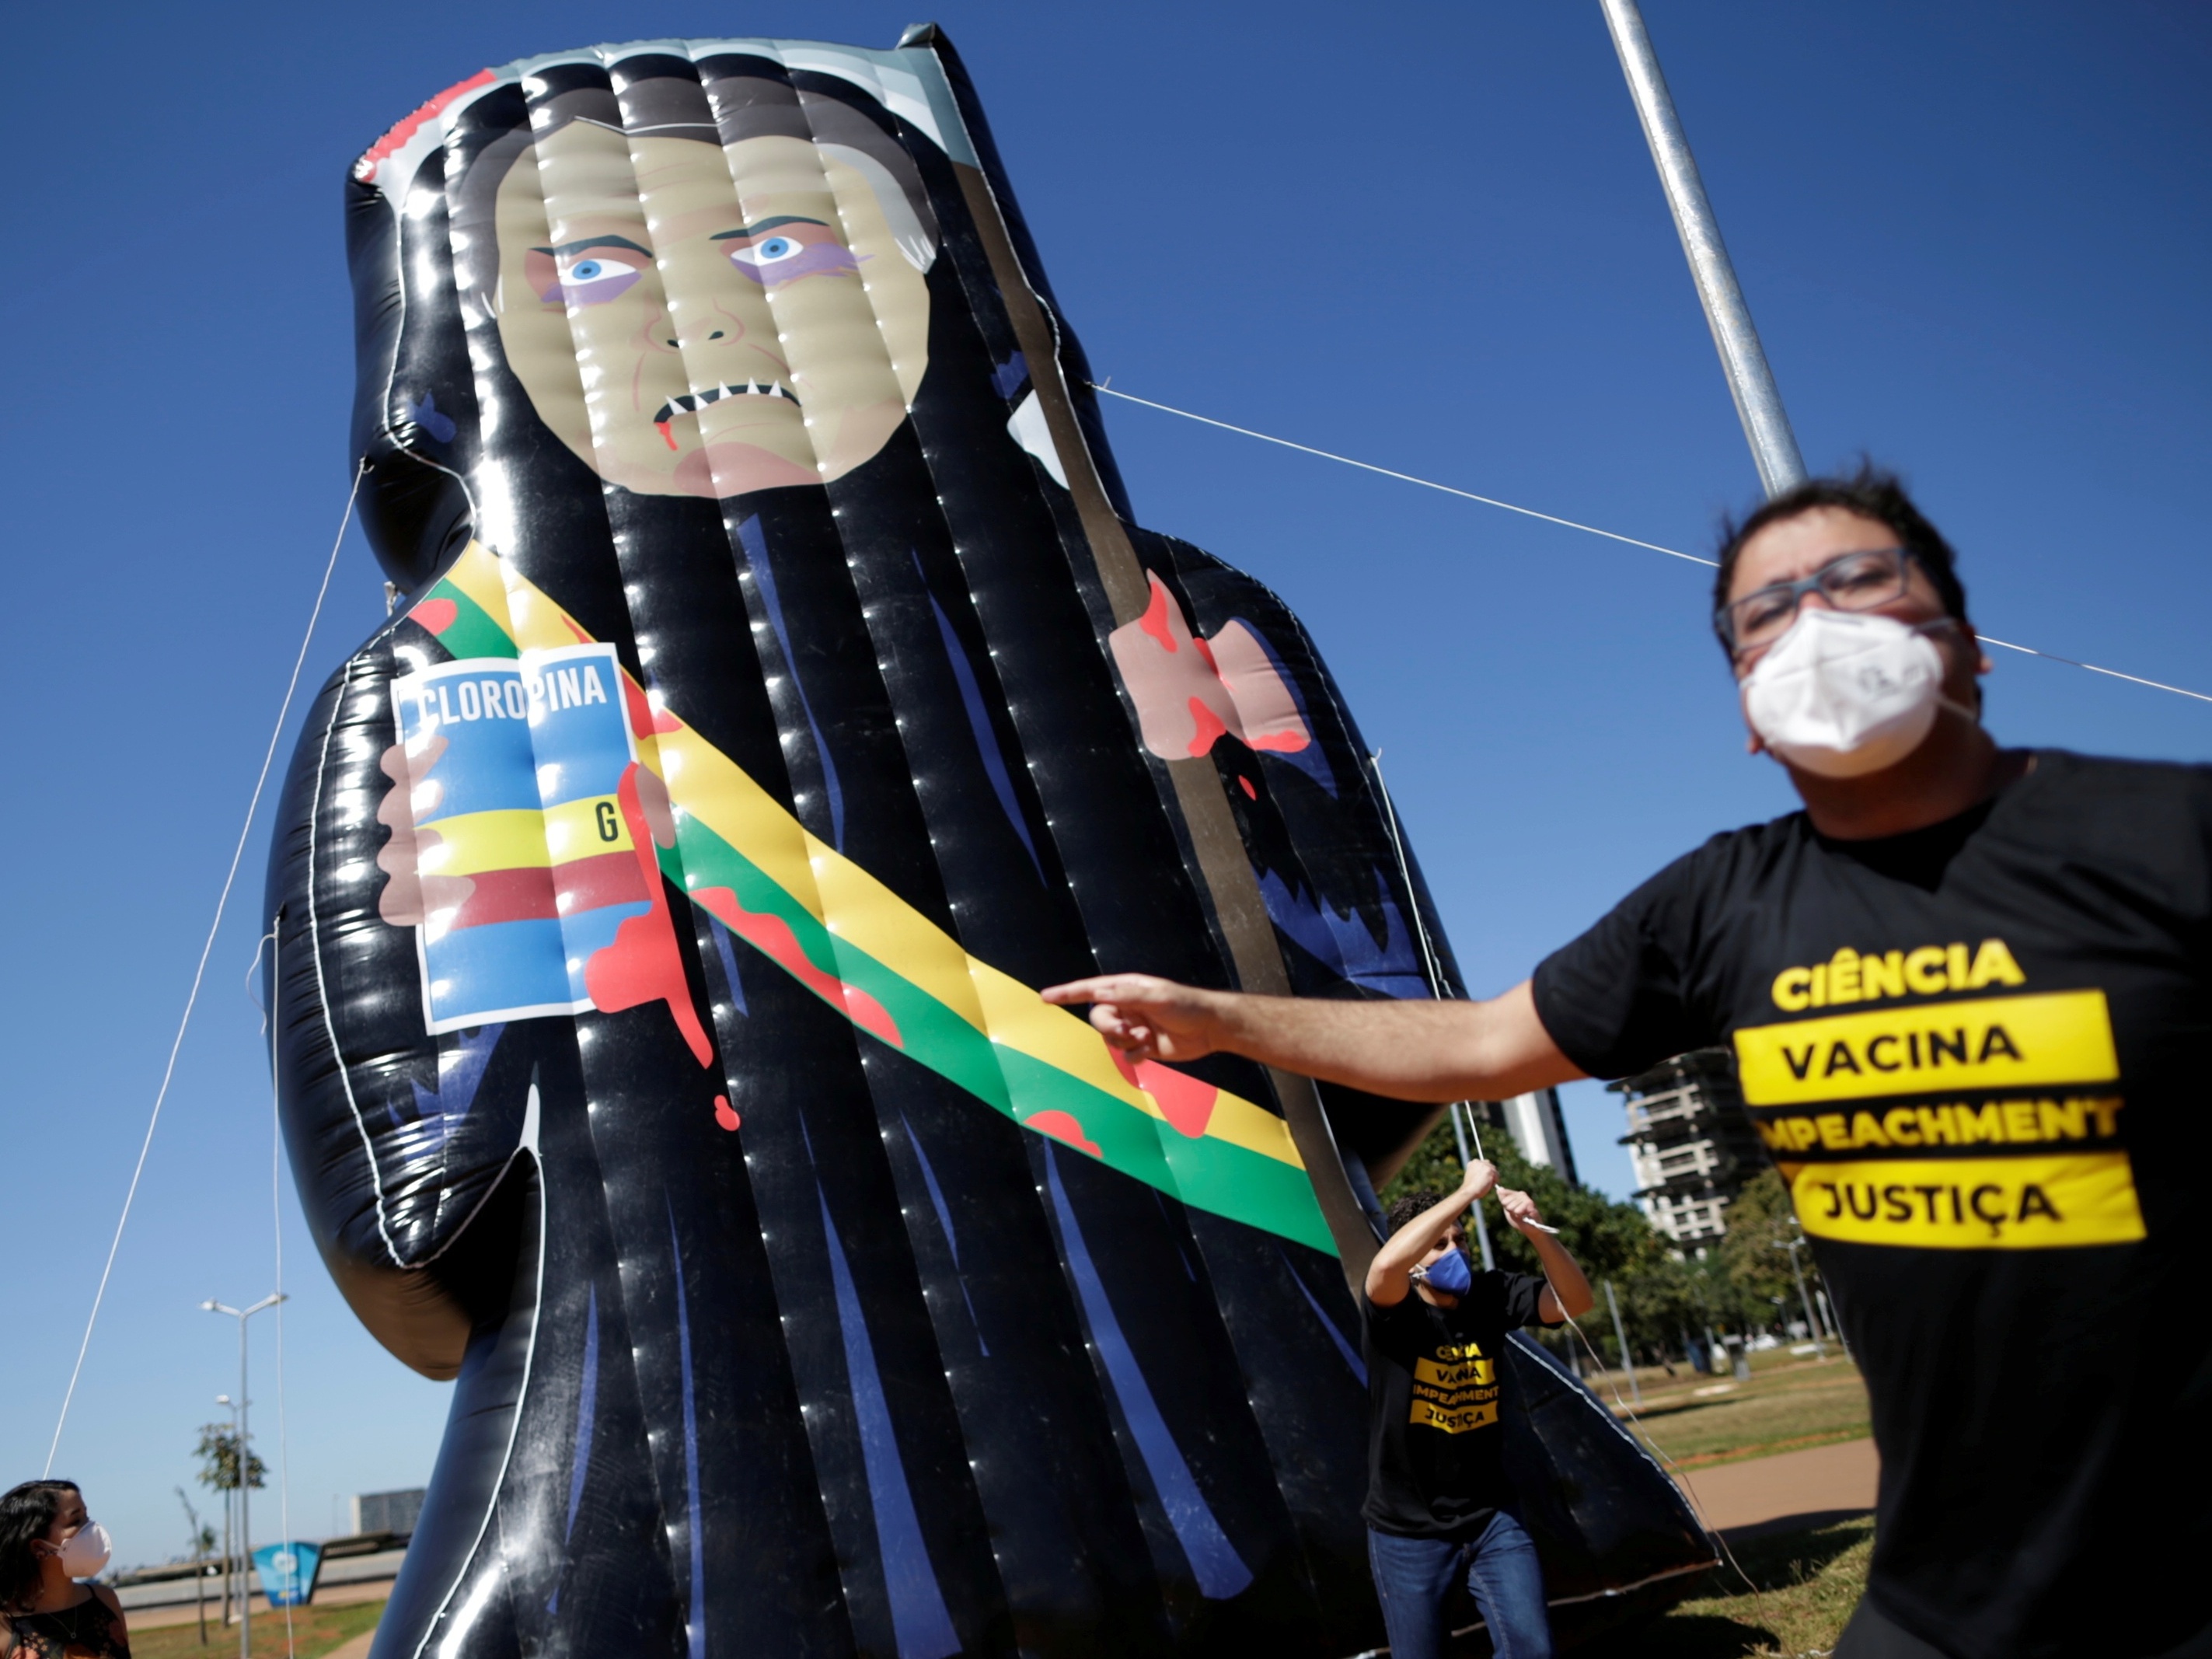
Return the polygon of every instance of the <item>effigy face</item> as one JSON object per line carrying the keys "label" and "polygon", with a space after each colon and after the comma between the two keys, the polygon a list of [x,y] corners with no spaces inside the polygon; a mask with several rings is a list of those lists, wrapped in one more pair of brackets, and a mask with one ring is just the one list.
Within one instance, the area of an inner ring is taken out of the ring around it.
{"label": "effigy face", "polygon": [[[764,135],[724,148],[699,139],[626,137],[591,121],[577,121],[538,139],[500,181],[497,211],[499,339],[538,417],[603,479],[640,493],[723,498],[840,478],[876,454],[902,421],[927,363],[929,296],[924,274],[933,251],[885,168],[873,169],[893,192],[888,203],[859,169],[799,138]],[[895,217],[910,228],[903,247],[891,228]]]}
{"label": "effigy face", "polygon": [[[1109,968],[1307,995],[1452,994],[1454,969],[1341,699],[1299,623],[1264,588],[1195,550],[1131,525],[1076,344],[1057,315],[957,58],[928,34],[894,52],[764,40],[647,42],[530,60],[453,87],[388,133],[357,165],[348,213],[361,353],[355,432],[365,521],[401,600],[325,688],[292,768],[269,883],[280,1085],[298,1183],[327,1262],[364,1322],[405,1362],[458,1382],[451,1427],[376,1652],[879,1653],[1352,1653],[1379,1638],[1359,1521],[1367,1390],[1346,1279],[1372,1254],[1371,1193],[1430,1115],[1216,1057],[1186,1067],[1128,1062],[1034,988]],[[1516,1346],[1503,1407],[1556,1593],[1613,1607],[1620,1585],[1674,1582],[1707,1557],[1679,1498],[1570,1381]]]}

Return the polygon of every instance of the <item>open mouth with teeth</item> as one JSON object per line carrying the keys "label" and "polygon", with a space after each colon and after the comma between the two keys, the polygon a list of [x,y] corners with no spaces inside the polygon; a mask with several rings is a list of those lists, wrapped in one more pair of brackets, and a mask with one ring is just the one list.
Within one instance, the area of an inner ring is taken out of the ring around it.
{"label": "open mouth with teeth", "polygon": [[680,396],[663,404],[653,417],[653,422],[671,450],[679,447],[672,430],[673,419],[681,413],[697,413],[708,406],[728,398],[756,397],[787,400],[798,407],[799,401],[793,392],[780,381],[748,382],[742,386],[726,384],[697,392]]}

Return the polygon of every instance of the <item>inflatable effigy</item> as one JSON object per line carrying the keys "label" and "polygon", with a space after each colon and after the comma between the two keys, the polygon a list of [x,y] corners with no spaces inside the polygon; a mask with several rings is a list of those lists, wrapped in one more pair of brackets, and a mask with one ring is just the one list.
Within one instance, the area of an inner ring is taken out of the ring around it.
{"label": "inflatable effigy", "polygon": [[[659,40],[533,58],[455,85],[396,125],[356,164],[347,203],[360,373],[352,438],[365,525],[396,594],[392,616],[325,685],[288,775],[267,893],[278,1081],[296,1180],[325,1261],[359,1317],[398,1358],[458,1386],[427,1503],[374,1650],[380,1659],[623,1651],[681,1655],[1352,1653],[1381,1640],[1359,1522],[1366,1395],[1351,1273],[1373,1252],[1372,1194],[1431,1116],[1220,1057],[1182,1068],[1125,1061],[1034,987],[1137,964],[1201,982],[1334,996],[1429,996],[1419,929],[1443,945],[1342,701],[1300,623],[1267,590],[1190,546],[1134,527],[1089,387],[958,59],[930,27],[888,52],[774,40]],[[1589,1628],[1681,1590],[1710,1552],[1674,1490],[1580,1387],[1528,1345],[1507,1355],[1512,1440],[1563,1629]]]}

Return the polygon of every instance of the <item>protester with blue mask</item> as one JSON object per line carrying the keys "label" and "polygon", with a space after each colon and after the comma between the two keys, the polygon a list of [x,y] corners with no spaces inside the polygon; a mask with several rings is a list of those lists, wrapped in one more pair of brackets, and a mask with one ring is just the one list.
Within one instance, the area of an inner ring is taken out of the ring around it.
{"label": "protester with blue mask", "polygon": [[1503,1468],[1499,1357],[1508,1331],[1534,1323],[1556,1325],[1593,1305],[1589,1283],[1525,1193],[1498,1190],[1500,1210],[1537,1250],[1543,1276],[1477,1268],[1468,1255],[1462,1219],[1468,1206],[1497,1188],[1497,1170],[1478,1159],[1449,1197],[1422,1192],[1398,1199],[1388,1215],[1392,1231],[1370,1265],[1364,1287],[1366,1361],[1370,1388],[1369,1492],[1363,1513],[1369,1528],[1370,1560],[1394,1659],[1437,1659],[1445,1650],[1447,1600],[1462,1576],[1489,1632],[1497,1659],[1549,1659],[1552,1650],[1541,1570]]}

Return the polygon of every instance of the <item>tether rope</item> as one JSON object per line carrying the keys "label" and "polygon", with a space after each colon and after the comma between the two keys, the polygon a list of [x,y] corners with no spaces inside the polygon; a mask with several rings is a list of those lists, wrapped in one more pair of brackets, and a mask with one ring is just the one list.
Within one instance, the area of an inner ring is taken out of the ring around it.
{"label": "tether rope", "polygon": [[171,1047],[64,1399],[45,1466],[46,1474],[51,1472],[119,1249],[197,1000],[289,714],[366,470],[366,462],[357,467],[337,534],[334,539],[310,617],[272,732],[195,972],[182,1016]]}
{"label": "tether rope", "polygon": [[[1717,561],[1307,445],[1116,390],[1106,384],[1090,382],[1092,391],[1243,435],[1481,504],[1659,553],[1708,568],[1717,568]],[[1981,642],[2210,704],[2212,696],[1978,633]]]}

